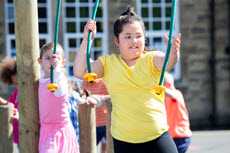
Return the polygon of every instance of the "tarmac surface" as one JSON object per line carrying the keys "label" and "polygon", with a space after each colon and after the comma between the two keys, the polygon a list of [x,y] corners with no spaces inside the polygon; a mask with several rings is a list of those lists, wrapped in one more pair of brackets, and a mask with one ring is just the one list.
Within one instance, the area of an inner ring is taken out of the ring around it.
{"label": "tarmac surface", "polygon": [[192,142],[190,147],[187,153],[230,153],[230,130],[226,130],[224,131],[193,131]]}
{"label": "tarmac surface", "polygon": [[[220,131],[193,131],[192,142],[189,149],[188,149],[187,153],[230,153],[230,130],[224,130]],[[17,147],[15,146],[14,145],[15,149],[14,153],[19,153]]]}

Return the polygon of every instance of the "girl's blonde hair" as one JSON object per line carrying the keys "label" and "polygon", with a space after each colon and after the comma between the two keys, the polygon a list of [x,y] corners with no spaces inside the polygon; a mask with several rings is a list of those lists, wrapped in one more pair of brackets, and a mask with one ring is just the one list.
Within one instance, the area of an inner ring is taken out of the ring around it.
{"label": "girl's blonde hair", "polygon": [[[44,53],[48,51],[53,49],[54,45],[54,43],[52,42],[50,42],[45,44],[41,47],[40,52],[39,58],[41,59],[43,57]],[[62,55],[64,58],[64,50],[60,44],[57,44],[57,49],[63,50],[62,51]]]}

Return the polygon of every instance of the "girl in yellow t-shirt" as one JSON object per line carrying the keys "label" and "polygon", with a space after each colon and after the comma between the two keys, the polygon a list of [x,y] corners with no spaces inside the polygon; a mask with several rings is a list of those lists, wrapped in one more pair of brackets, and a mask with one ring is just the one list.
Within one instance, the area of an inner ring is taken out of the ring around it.
{"label": "girl in yellow t-shirt", "polygon": [[[114,23],[114,40],[115,44],[119,50],[119,54],[106,55],[99,58],[94,62],[92,64],[92,69],[98,76],[104,80],[112,101],[112,124],[111,131],[114,144],[114,153],[177,153],[176,147],[167,131],[168,130],[164,103],[164,99],[156,98],[153,88],[159,82],[161,69],[163,64],[165,55],[161,52],[145,52],[145,31],[142,19],[129,7]],[[87,37],[89,31],[96,32],[96,22],[91,20],[86,24],[80,49],[76,56],[74,67],[75,76],[82,77],[86,71],[86,59]],[[171,69],[174,65],[179,57],[180,43],[181,43],[179,34],[174,39],[167,69]]]}

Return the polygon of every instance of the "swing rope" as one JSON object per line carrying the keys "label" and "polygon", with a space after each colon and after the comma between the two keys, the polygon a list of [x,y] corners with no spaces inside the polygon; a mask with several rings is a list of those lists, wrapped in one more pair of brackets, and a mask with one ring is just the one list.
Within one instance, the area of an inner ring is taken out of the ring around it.
{"label": "swing rope", "polygon": [[168,65],[169,58],[171,50],[172,42],[172,33],[174,28],[174,24],[176,8],[176,0],[173,0],[172,3],[172,9],[171,13],[172,13],[170,21],[170,28],[168,41],[166,54],[162,69],[160,78],[159,85],[162,86],[164,79],[164,77],[167,65]]}
{"label": "swing rope", "polygon": [[158,85],[154,86],[153,91],[154,89],[154,94],[156,98],[162,101],[164,100],[165,90],[164,86],[163,86],[165,71],[166,73],[166,68],[168,64],[170,54],[171,50],[172,42],[172,34],[174,27],[174,19],[176,8],[176,0],[173,0],[172,3],[172,8],[170,21],[170,25],[169,36],[168,40],[167,49],[163,65],[161,72],[159,83]]}
{"label": "swing rope", "polygon": [[[93,73],[92,72],[90,61],[90,57],[91,41],[91,37],[92,33],[90,30],[88,34],[87,49],[86,55],[87,67],[87,72],[88,72],[84,77],[84,79],[91,83],[94,82],[95,78],[96,80],[96,75],[97,74]],[[94,20],[95,20],[97,11],[98,10],[99,2],[101,0],[96,0],[94,7],[93,12],[91,19]]]}
{"label": "swing rope", "polygon": [[[55,54],[57,49],[58,40],[59,24],[61,12],[61,1],[63,0],[57,0],[56,6],[56,10],[55,25],[54,40],[53,54]],[[48,89],[52,92],[54,92],[57,88],[57,84],[54,83],[54,69],[53,65],[51,65],[50,74],[50,84],[48,84]]]}

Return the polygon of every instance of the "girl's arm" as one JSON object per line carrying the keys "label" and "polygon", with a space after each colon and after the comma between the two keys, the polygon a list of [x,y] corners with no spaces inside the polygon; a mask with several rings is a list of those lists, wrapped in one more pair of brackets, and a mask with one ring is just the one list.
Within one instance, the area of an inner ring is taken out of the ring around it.
{"label": "girl's arm", "polygon": [[111,99],[109,95],[92,95],[97,98],[98,98],[98,100],[96,106],[97,107],[99,107],[107,103],[108,101],[109,103]]}
{"label": "girl's arm", "polygon": [[51,64],[52,65],[54,66],[54,72],[53,70],[54,76],[54,82],[58,84],[58,88],[57,89],[54,93],[55,96],[59,97],[65,95],[67,95],[68,91],[68,82],[66,74],[65,76],[65,71],[61,55],[57,53],[52,55]]}
{"label": "girl's arm", "polygon": [[58,88],[57,89],[54,93],[55,96],[59,97],[65,95],[67,95],[68,91],[68,82],[67,78],[64,73],[65,70],[61,68],[62,69],[56,69],[55,67],[54,72],[54,82],[58,84]]}
{"label": "girl's arm", "polygon": [[90,96],[86,98],[86,103],[91,105],[94,106],[99,107],[110,101],[110,96],[108,95],[90,95]]}
{"label": "girl's arm", "polygon": [[166,88],[165,91],[166,96],[168,96],[174,99],[176,99],[175,89],[174,91],[174,89]]}
{"label": "girl's arm", "polygon": [[[79,78],[82,78],[85,73],[87,72],[86,65],[86,56],[87,44],[88,38],[87,40],[88,34],[88,32],[91,31],[93,35],[91,36],[94,36],[96,32],[96,22],[92,20],[89,20],[85,26],[83,35],[83,39],[80,47],[80,51],[76,53],[76,55],[74,63],[74,75]],[[97,61],[91,63],[92,69],[92,71],[98,75],[98,77],[102,77],[103,75],[103,67],[100,61],[99,60],[95,60]]]}
{"label": "girl's arm", "polygon": [[[170,71],[172,69],[179,59],[180,55],[180,48],[181,42],[181,38],[180,34],[176,36],[173,40],[172,46],[171,48],[171,52],[169,57],[169,61],[167,67],[167,71]],[[154,65],[160,70],[162,69],[165,57],[165,54],[161,52],[157,52],[154,58]]]}
{"label": "girl's arm", "polygon": [[176,89],[166,88],[165,93],[167,94],[165,95],[171,97],[171,98],[176,100],[178,102],[183,102],[184,100],[182,93],[178,90]]}
{"label": "girl's arm", "polygon": [[6,105],[8,102],[4,99],[1,97],[0,98],[0,105]]}

